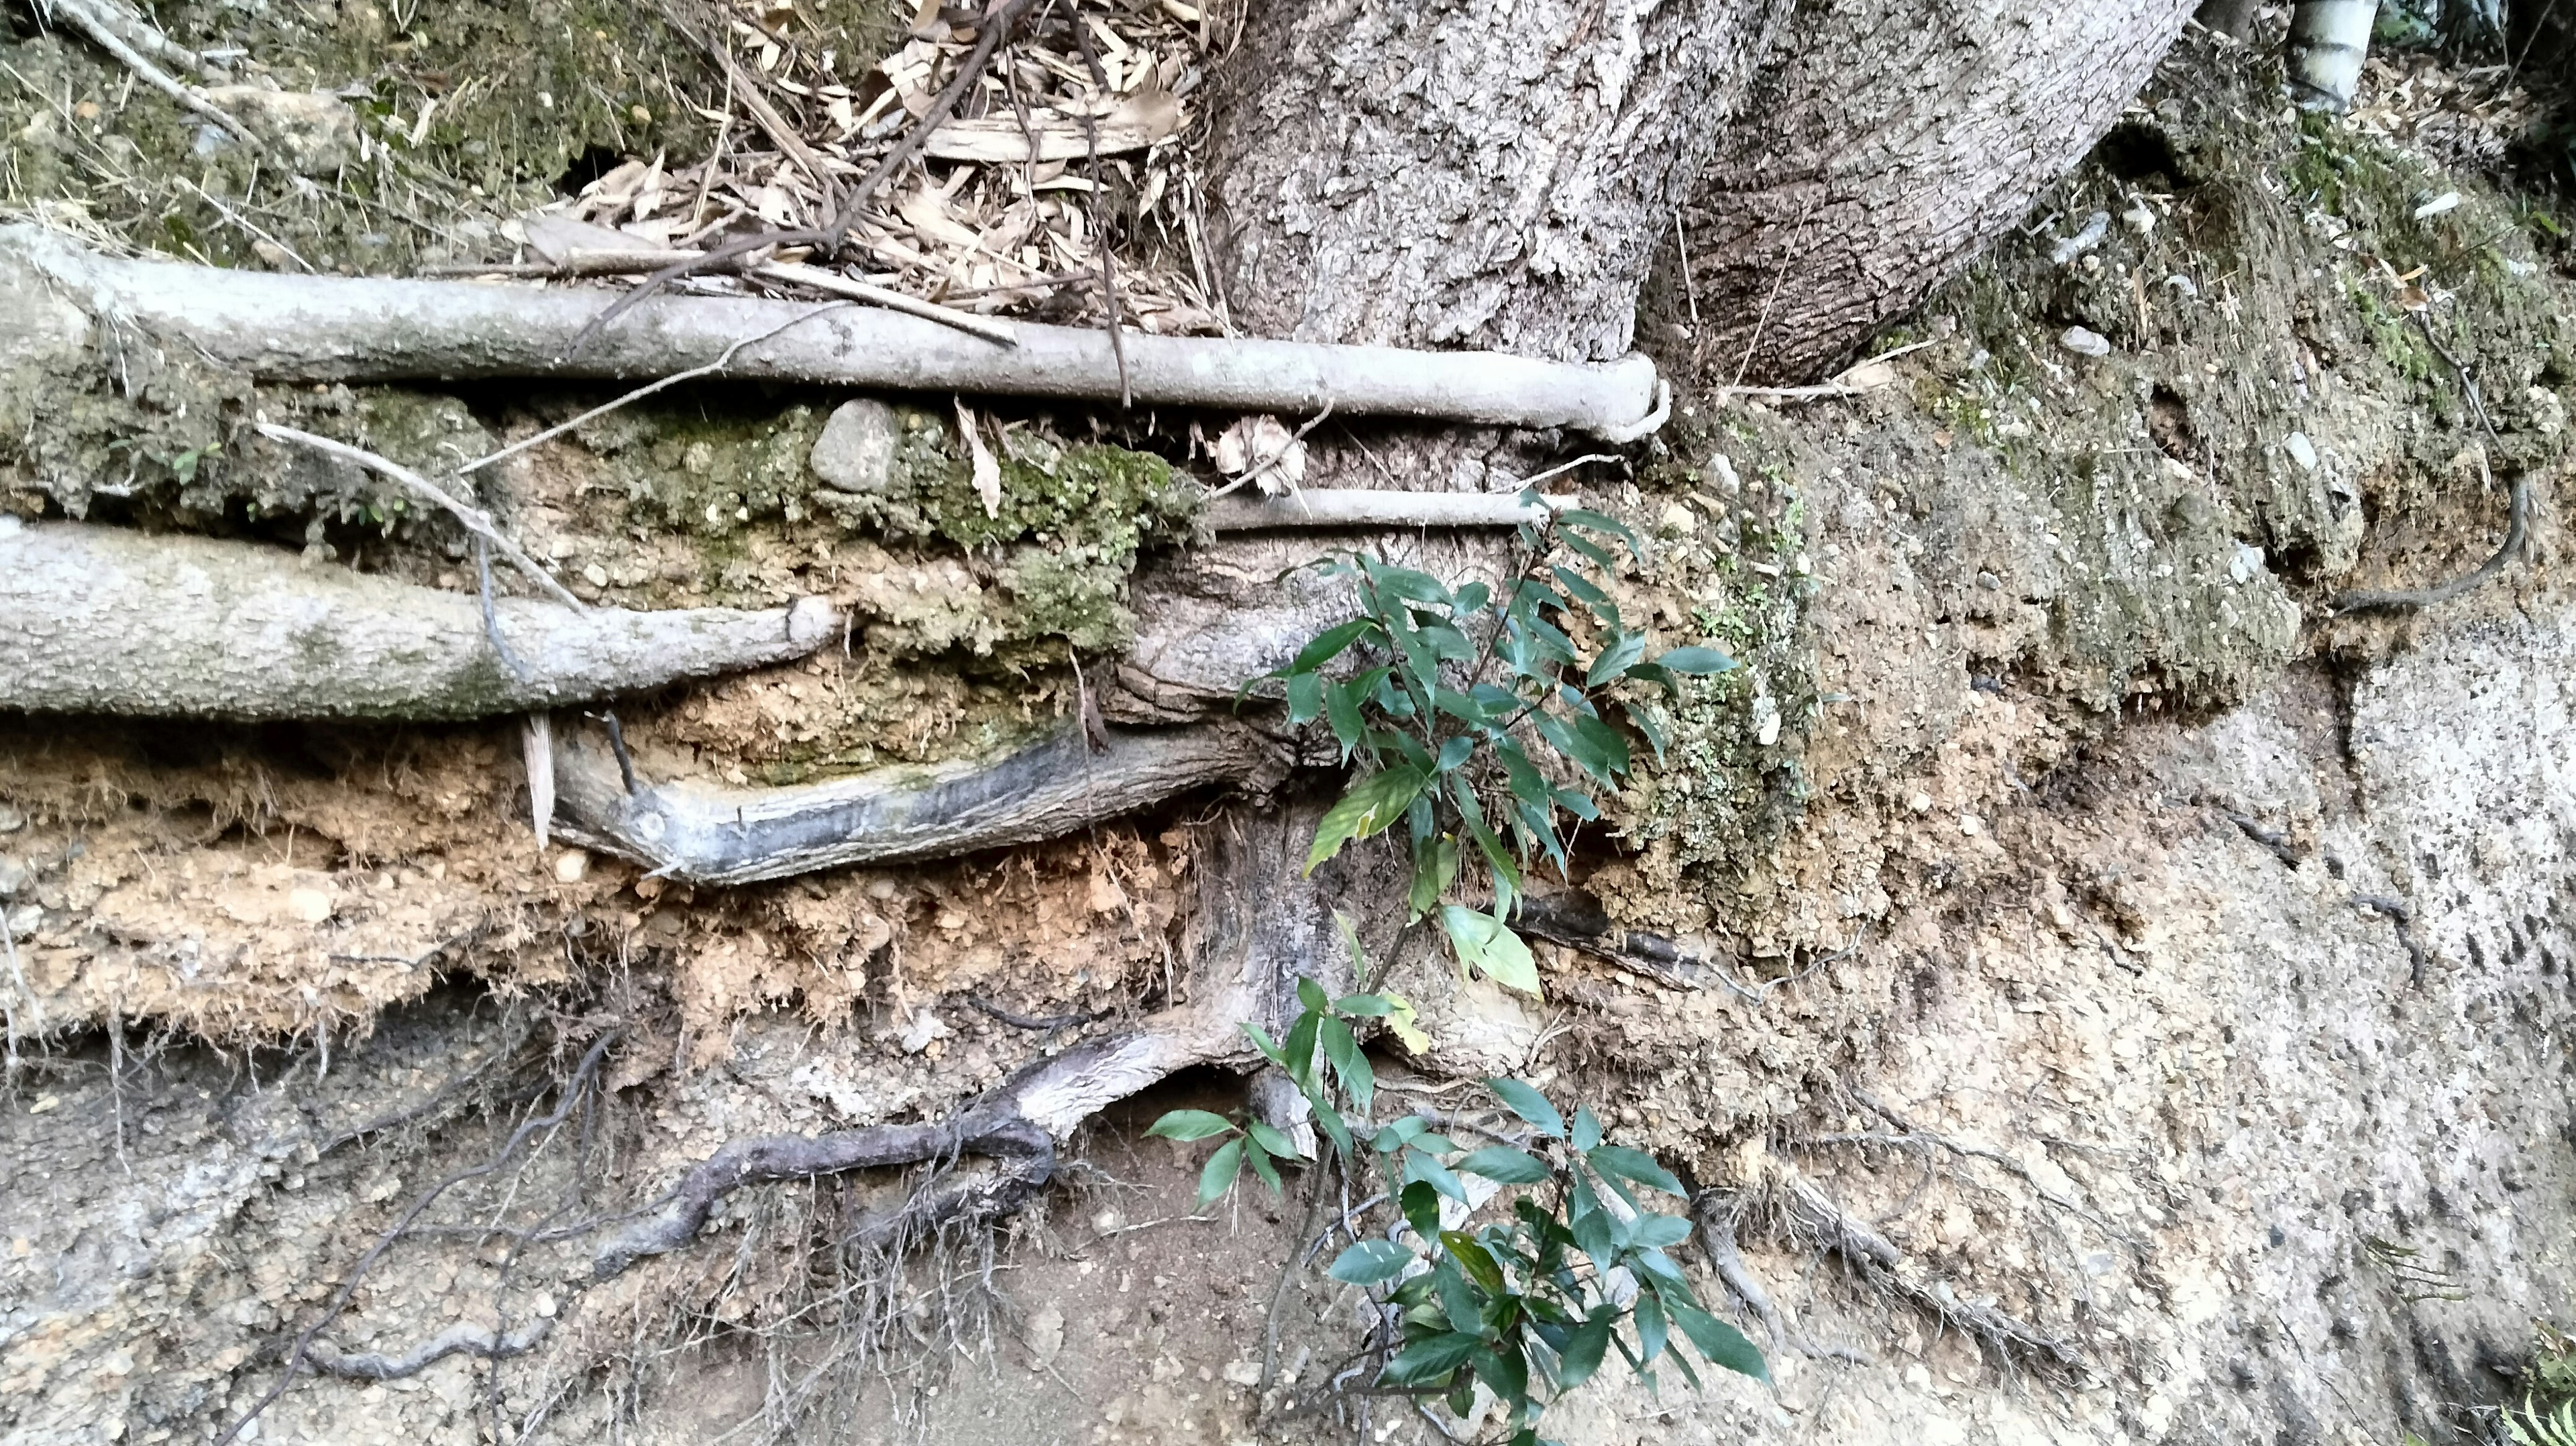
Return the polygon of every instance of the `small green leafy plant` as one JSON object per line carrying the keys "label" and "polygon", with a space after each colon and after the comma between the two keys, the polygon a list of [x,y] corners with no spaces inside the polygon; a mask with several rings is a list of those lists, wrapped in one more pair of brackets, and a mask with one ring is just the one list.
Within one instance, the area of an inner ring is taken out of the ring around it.
{"label": "small green leafy plant", "polygon": [[[1331,998],[1311,979],[1299,980],[1300,1014],[1283,1042],[1245,1024],[1256,1047],[1307,1099],[1330,1165],[1355,1178],[1373,1175],[1398,1212],[1382,1236],[1356,1239],[1328,1268],[1330,1277],[1368,1290],[1382,1309],[1362,1353],[1375,1356],[1375,1390],[1443,1399],[1461,1418],[1472,1412],[1479,1383],[1503,1406],[1511,1446],[1538,1446],[1537,1424],[1546,1406],[1591,1378],[1612,1349],[1652,1384],[1660,1362],[1695,1387],[1699,1380],[1675,1334],[1714,1366],[1767,1380],[1765,1361],[1742,1334],[1703,1308],[1668,1251],[1692,1234],[1687,1218],[1650,1209],[1649,1195],[1684,1196],[1680,1182],[1648,1153],[1605,1142],[1599,1120],[1585,1107],[1568,1121],[1538,1089],[1515,1079],[1485,1081],[1497,1101],[1528,1128],[1517,1137],[1469,1149],[1410,1112],[1378,1123],[1374,1073],[1353,1029],[1357,1020],[1397,1017],[1403,1002],[1377,993]],[[1269,1123],[1200,1110],[1176,1110],[1161,1117],[1148,1133],[1182,1142],[1224,1138],[1201,1170],[1198,1200],[1203,1209],[1231,1190],[1247,1167],[1278,1192],[1280,1164],[1303,1162],[1295,1143]],[[1463,1177],[1479,1177],[1499,1188],[1481,1203]]]}
{"label": "small green leafy plant", "polygon": [[[1352,580],[1361,615],[1324,631],[1267,679],[1283,681],[1292,724],[1322,720],[1363,774],[1323,816],[1308,856],[1309,872],[1351,844],[1404,823],[1411,853],[1410,917],[1416,921],[1436,911],[1459,962],[1505,986],[1535,995],[1541,989],[1531,951],[1510,927],[1527,864],[1543,855],[1563,873],[1568,857],[1559,815],[1585,822],[1600,817],[1594,790],[1615,790],[1632,769],[1631,730],[1660,757],[1667,739],[1654,694],[1677,696],[1679,676],[1729,672],[1736,662],[1715,648],[1679,647],[1647,657],[1648,634],[1625,617],[1606,587],[1616,567],[1611,541],[1641,557],[1636,537],[1622,523],[1596,512],[1572,509],[1518,529],[1511,583],[1499,592],[1480,581],[1452,588],[1429,574],[1361,554],[1325,563],[1328,574]],[[1443,902],[1469,859],[1481,860],[1491,879],[1491,910]]]}

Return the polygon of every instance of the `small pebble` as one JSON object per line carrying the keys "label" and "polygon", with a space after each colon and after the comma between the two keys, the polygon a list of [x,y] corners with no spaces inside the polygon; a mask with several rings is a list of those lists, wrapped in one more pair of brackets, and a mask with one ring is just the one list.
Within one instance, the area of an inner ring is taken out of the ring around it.
{"label": "small pebble", "polygon": [[2060,344],[2065,350],[2084,356],[2098,358],[2108,356],[2112,349],[2109,340],[2095,331],[2079,326],[2071,326],[2060,336]]}
{"label": "small pebble", "polygon": [[1907,806],[1913,812],[1919,815],[1929,811],[1933,803],[1932,797],[1926,792],[1917,791],[1908,799]]}
{"label": "small pebble", "polygon": [[290,891],[287,897],[287,905],[290,916],[307,924],[318,924],[331,918],[337,908],[330,894],[322,889],[304,888]]}
{"label": "small pebble", "polygon": [[2314,472],[2319,464],[2319,456],[2312,442],[2301,431],[2293,431],[2284,440],[2284,447],[2293,461],[2306,471]]}
{"label": "small pebble", "polygon": [[557,881],[564,884],[572,884],[580,882],[585,878],[590,864],[590,857],[584,849],[567,849],[553,863],[553,874]]}
{"label": "small pebble", "polygon": [[1974,837],[1981,833],[1984,827],[1983,821],[1977,815],[1967,814],[1961,816],[1959,823],[1961,834]]}

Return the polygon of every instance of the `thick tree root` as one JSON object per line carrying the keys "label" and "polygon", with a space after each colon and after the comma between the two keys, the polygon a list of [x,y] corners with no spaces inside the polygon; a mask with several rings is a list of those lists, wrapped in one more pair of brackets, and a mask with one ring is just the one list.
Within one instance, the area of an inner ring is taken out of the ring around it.
{"label": "thick tree root", "polygon": [[1115,344],[1103,331],[1006,322],[1010,347],[908,314],[844,306],[785,327],[815,309],[800,302],[656,295],[576,350],[574,342],[619,296],[605,289],[509,287],[457,282],[301,277],[102,257],[59,233],[19,224],[0,228],[0,335],[20,334],[1,348],[69,361],[85,353],[100,328],[131,327],[263,380],[303,382],[512,377],[652,378],[696,366],[747,337],[778,333],[741,351],[730,370],[736,376],[860,387],[990,393],[1278,412],[1386,415],[1531,427],[1567,427],[1623,438],[1657,416],[1660,387],[1652,362],[1640,355],[1601,365],[1553,362],[1489,352],[1436,352],[1276,341],[1123,335]]}
{"label": "thick tree root", "polygon": [[777,788],[722,788],[692,782],[651,784],[630,775],[631,766],[570,729],[557,729],[553,758],[557,832],[646,864],[658,874],[695,883],[740,884],[853,864],[953,856],[995,847],[1042,841],[1202,788],[1276,782],[1286,761],[1278,745],[1245,726],[1220,723],[1180,729],[1111,730],[1096,749],[1078,727],[996,760],[925,768],[899,767],[819,784]]}
{"label": "thick tree root", "polygon": [[308,718],[463,719],[565,705],[800,657],[841,634],[838,616],[821,598],[769,611],[575,609],[545,600],[498,599],[494,624],[526,671],[518,675],[492,650],[476,598],[335,568],[303,566],[291,553],[257,545],[68,523],[15,524],[0,534],[0,707],[27,711],[257,719]]}

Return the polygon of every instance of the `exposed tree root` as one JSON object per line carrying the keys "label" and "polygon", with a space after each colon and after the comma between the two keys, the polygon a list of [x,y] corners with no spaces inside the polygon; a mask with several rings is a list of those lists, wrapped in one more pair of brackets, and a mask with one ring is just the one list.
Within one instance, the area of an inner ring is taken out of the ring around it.
{"label": "exposed tree root", "polygon": [[1276,498],[1232,497],[1210,503],[1205,517],[1210,528],[1218,532],[1284,529],[1451,527],[1506,527],[1545,522],[1549,510],[1575,506],[1573,497],[1547,497],[1538,505],[1524,504],[1517,494],[1415,492],[1378,489],[1307,489]]}
{"label": "exposed tree root", "polygon": [[1757,1199],[1745,1200],[1726,1192],[1713,1192],[1702,1203],[1703,1221],[1711,1209],[1738,1215],[1756,1209],[1768,1215],[1783,1234],[1800,1246],[1841,1262],[1865,1287],[1897,1299],[1974,1340],[2003,1360],[2018,1362],[2058,1379],[2074,1381],[2086,1375],[2090,1364],[2079,1346],[1978,1300],[1963,1298],[1948,1281],[1915,1268],[1894,1244],[1868,1224],[1842,1210],[1818,1185],[1782,1164],[1772,1171]]}
{"label": "exposed tree root", "polygon": [[641,861],[660,874],[696,883],[738,884],[851,864],[948,856],[1053,838],[1193,790],[1277,780],[1284,773],[1284,750],[1247,726],[1222,723],[1180,729],[1110,730],[1097,752],[1077,726],[997,760],[925,768],[899,767],[815,785],[758,789],[722,788],[691,782],[631,785],[623,763],[571,729],[557,729],[554,756],[558,827],[565,836]]}
{"label": "exposed tree root", "polygon": [[529,598],[497,600],[494,621],[526,671],[519,676],[492,651],[476,598],[341,569],[304,567],[292,553],[256,545],[61,522],[16,525],[0,534],[0,707],[45,712],[207,717],[461,719],[567,704],[800,657],[841,634],[837,615],[822,598],[768,611],[581,609]]}
{"label": "exposed tree root", "polygon": [[1513,922],[1523,932],[1594,956],[1618,968],[1676,988],[1695,990],[1714,984],[1750,1001],[1762,996],[1736,982],[1725,969],[1667,936],[1618,928],[1595,900],[1579,894],[1522,897]]}
{"label": "exposed tree root", "polygon": [[[254,377],[275,381],[373,381],[473,377],[648,378],[687,369],[812,310],[805,302],[657,295],[576,353],[573,342],[619,298],[606,290],[282,275],[99,256],[59,233],[17,224],[0,228],[0,334],[19,333],[4,349],[69,362],[85,354],[100,327],[131,327]],[[1008,348],[916,316],[852,307],[745,347],[730,370],[739,377],[870,387],[1115,401],[1127,387],[1137,403],[1309,414],[1329,402],[1337,412],[1577,429],[1621,437],[1656,416],[1660,381],[1643,355],[1601,365],[1554,362],[1490,352],[1438,352],[1263,340],[1127,335],[1116,345],[1101,331],[1012,322]]]}
{"label": "exposed tree root", "polygon": [[318,1372],[344,1377],[380,1381],[408,1378],[449,1356],[461,1353],[496,1359],[521,1355],[536,1347],[550,1334],[555,1322],[552,1317],[539,1317],[517,1330],[506,1333],[468,1323],[459,1323],[398,1355],[375,1353],[343,1353],[318,1340],[307,1349],[307,1360]]}

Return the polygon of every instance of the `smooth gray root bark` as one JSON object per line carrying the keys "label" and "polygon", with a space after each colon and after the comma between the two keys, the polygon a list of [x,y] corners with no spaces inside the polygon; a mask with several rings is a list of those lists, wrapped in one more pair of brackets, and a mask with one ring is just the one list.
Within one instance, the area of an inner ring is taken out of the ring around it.
{"label": "smooth gray root bark", "polygon": [[842,633],[839,617],[823,598],[768,611],[573,609],[548,600],[496,600],[497,629],[527,673],[519,677],[492,650],[475,597],[299,561],[295,554],[267,546],[64,522],[18,524],[11,518],[0,529],[0,708],[42,712],[265,719],[308,718],[463,719],[566,705],[801,657]]}
{"label": "smooth gray root bark", "polygon": [[1696,354],[1726,377],[1803,381],[1832,371],[1880,325],[1912,308],[2023,215],[2036,195],[2088,153],[2151,73],[2194,9],[2193,0],[1984,0],[1930,7],[1901,0],[1815,0],[1802,6],[1722,142],[1688,214],[1687,239],[1700,326]]}
{"label": "smooth gray root bark", "polygon": [[2293,10],[2287,53],[2287,72],[2290,91],[2302,107],[2340,113],[2349,109],[2355,99],[2378,9],[2377,0],[2300,0]]}
{"label": "smooth gray root bark", "polygon": [[1381,527],[1495,528],[1545,522],[1549,512],[1578,505],[1571,496],[1545,497],[1538,505],[1524,504],[1516,494],[1434,493],[1368,489],[1318,489],[1271,497],[1236,495],[1211,501],[1204,515],[1207,525],[1216,532]]}
{"label": "smooth gray root bark", "polygon": [[659,874],[697,883],[739,884],[847,865],[942,857],[1055,838],[1200,788],[1237,786],[1282,776],[1285,759],[1278,746],[1247,727],[1219,723],[1184,729],[1110,732],[1096,748],[1077,727],[998,759],[918,768],[894,768],[812,785],[770,788],[723,788],[693,781],[627,786],[626,765],[594,741],[570,729],[557,730],[553,771],[556,833],[643,862]]}
{"label": "smooth gray root bark", "polygon": [[[74,360],[104,331],[132,331],[266,380],[307,382],[508,377],[654,378],[705,364],[738,342],[776,332],[735,355],[729,375],[871,388],[1011,394],[1098,402],[1121,397],[1121,366],[1104,331],[996,321],[1015,341],[1007,347],[922,318],[870,308],[744,298],[655,296],[571,355],[576,337],[620,295],[611,289],[496,286],[462,282],[303,277],[104,257],[55,232],[22,224],[0,228],[0,330],[10,350]],[[1655,366],[1640,355],[1600,365],[1574,365],[1490,352],[1421,352],[1276,341],[1165,337],[1124,335],[1125,379],[1136,402],[1303,414],[1382,415],[1584,430],[1623,439],[1659,410]]]}
{"label": "smooth gray root bark", "polygon": [[1277,0],[1255,5],[1235,59],[1219,77],[1214,161],[1226,300],[1237,323],[1259,334],[1396,345],[1479,345],[1566,358],[1610,358],[1628,350],[1637,296],[1655,250],[1723,131],[1788,0],[1440,0],[1434,3]]}

